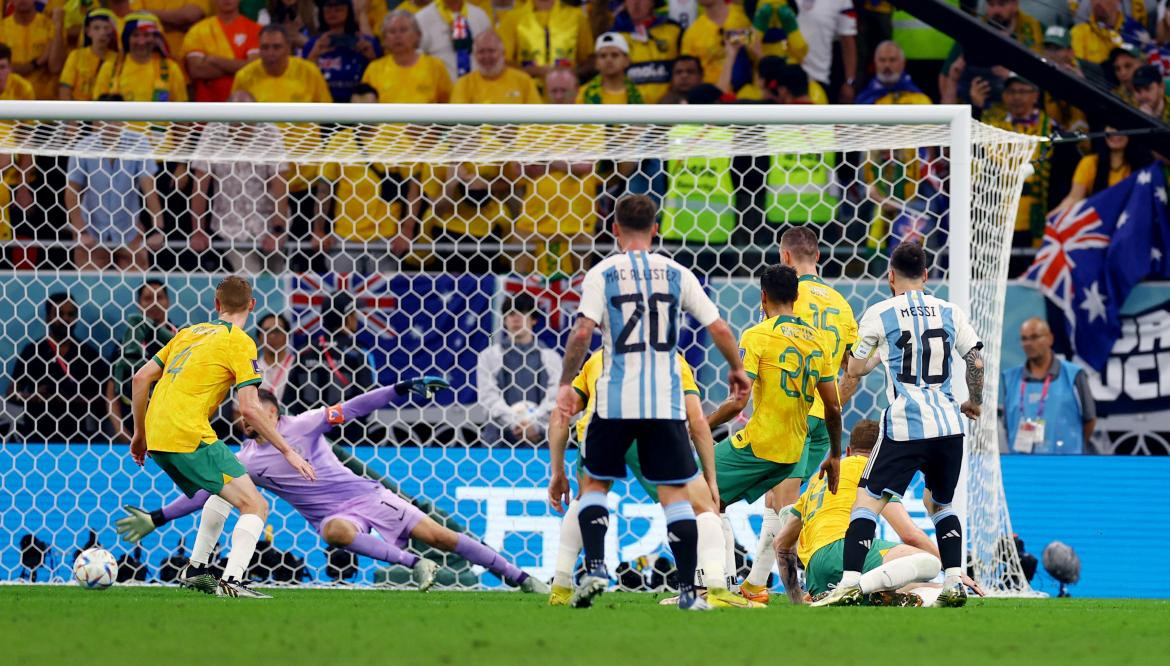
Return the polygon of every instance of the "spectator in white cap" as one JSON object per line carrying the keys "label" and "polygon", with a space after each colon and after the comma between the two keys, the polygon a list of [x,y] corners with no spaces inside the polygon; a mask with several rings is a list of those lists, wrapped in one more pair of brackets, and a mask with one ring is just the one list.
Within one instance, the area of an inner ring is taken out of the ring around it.
{"label": "spectator in white cap", "polygon": [[599,73],[582,87],[578,94],[577,103],[594,104],[641,104],[644,100],[636,85],[627,75],[626,71],[630,64],[628,43],[622,34],[615,32],[605,32],[596,39],[595,46],[596,67]]}

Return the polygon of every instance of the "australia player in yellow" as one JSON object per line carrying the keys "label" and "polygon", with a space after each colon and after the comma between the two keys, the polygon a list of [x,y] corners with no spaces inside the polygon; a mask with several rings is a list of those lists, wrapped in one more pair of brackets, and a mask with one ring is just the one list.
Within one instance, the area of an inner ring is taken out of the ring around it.
{"label": "australia player in yellow", "polygon": [[268,508],[245,469],[212,428],[208,420],[234,386],[240,411],[304,478],[314,480],[314,469],[289,445],[268,419],[260,418],[265,410],[258,397],[259,377],[256,345],[243,329],[255,304],[249,282],[237,277],[227,277],[217,287],[215,297],[216,321],[182,328],[160,352],[138,370],[132,379],[132,408],[134,427],[130,453],[140,467],[148,454],[189,498],[202,489],[212,493],[202,509],[195,553],[210,553],[233,506],[240,511],[223,577],[217,582],[203,562],[192,561],[180,576],[180,584],[211,594],[244,598],[269,598],[250,588],[244,575],[264,526]]}
{"label": "australia player in yellow", "polygon": [[[841,369],[848,352],[856,343],[858,327],[851,307],[844,297],[818,276],[819,247],[817,234],[807,225],[788,229],[782,237],[780,246],[782,263],[793,268],[799,277],[798,298],[793,308],[796,316],[820,331],[832,351],[832,369],[835,375]],[[766,505],[757,552],[749,574],[739,590],[745,598],[764,603],[768,601],[767,579],[775,561],[772,542],[782,525],[780,516],[782,509],[794,503],[800,492],[800,486],[814,475],[829,451],[830,443],[824,415],[824,405],[818,393],[807,416],[808,433],[801,458],[794,473],[766,495]]]}
{"label": "australia player in yellow", "polygon": [[[847,457],[841,460],[839,485],[836,493],[830,493],[824,480],[813,480],[794,506],[786,508],[785,523],[775,541],[781,579],[791,603],[800,604],[805,600],[797,579],[795,559],[799,558],[805,569],[808,593],[814,597],[821,595],[837,584],[842,577],[843,545],[860,479],[879,436],[880,426],[875,420],[861,420],[852,428]],[[877,605],[921,605],[937,596],[940,586],[923,584],[937,576],[941,569],[936,543],[916,525],[900,502],[891,500],[880,513],[894,530],[902,542],[874,539],[865,559],[861,585],[865,594],[857,601]],[[970,579],[965,579],[980,595],[981,591]]]}
{"label": "australia player in yellow", "polygon": [[[724,562],[724,535],[717,511],[718,491],[715,474],[712,435],[702,411],[701,396],[691,368],[682,355],[678,354],[690,437],[699,455],[703,476],[692,479],[686,486],[698,527],[698,572],[696,584],[708,587],[707,602],[714,607],[756,607],[763,606],[729,593],[725,583]],[[578,522],[579,500],[569,501],[569,485],[564,473],[564,455],[569,435],[569,423],[558,409],[551,412],[548,432],[553,481],[550,485],[550,502],[557,511],[565,511],[561,527],[558,553],[549,605],[567,605],[573,590],[573,574],[582,546],[582,539]],[[589,357],[572,383],[576,396],[574,414],[584,411],[584,415],[576,422],[577,442],[584,443],[587,426],[594,411],[596,392],[594,388],[603,370],[603,352],[599,349]],[[636,446],[631,446],[625,457],[626,465],[640,485],[655,502],[659,501],[657,486],[646,480],[641,471]],[[579,457],[577,475],[581,473]]]}
{"label": "australia player in yellow", "polygon": [[[719,481],[721,508],[740,500],[753,502],[797,472],[808,431],[808,414],[818,395],[824,403],[824,419],[829,438],[829,456],[819,467],[830,488],[835,491],[840,457],[841,415],[836,386],[837,369],[831,349],[818,330],[796,316],[793,308],[798,297],[799,283],[796,271],[788,266],[776,265],[766,268],[761,278],[761,305],[766,319],[743,333],[740,343],[740,353],[752,385],[753,411],[745,427],[715,447],[716,471]],[[708,417],[709,425],[714,428],[737,417],[747,405],[747,399],[731,396]],[[731,542],[730,523],[724,518],[725,541]]]}

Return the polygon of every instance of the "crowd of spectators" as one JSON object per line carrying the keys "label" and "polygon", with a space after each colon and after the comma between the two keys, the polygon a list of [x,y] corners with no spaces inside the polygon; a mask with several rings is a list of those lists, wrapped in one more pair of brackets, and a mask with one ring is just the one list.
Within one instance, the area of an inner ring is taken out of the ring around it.
{"label": "crowd of spectators", "polygon": [[[828,104],[969,103],[982,122],[1033,135],[1093,131],[1082,111],[1003,66],[969,65],[961,47],[879,0],[94,0],[6,0],[0,27],[0,98],[172,102],[712,104],[719,103]],[[24,240],[2,253],[4,267],[191,268],[257,272],[324,268],[498,270],[560,275],[576,271],[605,236],[610,202],[625,191],[648,192],[662,200],[664,238],[695,249],[695,260],[718,268],[721,247],[770,246],[786,224],[823,223],[829,242],[845,239],[849,255],[874,255],[910,235],[941,246],[946,230],[946,159],[936,151],[904,150],[851,154],[779,155],[769,158],[647,160],[637,163],[454,164],[439,167],[393,164],[158,163],[153,160],[0,156],[0,238]],[[1156,0],[1070,0],[1067,7],[1038,2],[1044,22],[1024,11],[1019,0],[960,3],[1009,38],[1153,116],[1170,120],[1165,81],[1170,61],[1170,13]],[[1154,157],[1120,135],[1068,145],[1074,159],[1041,160],[1025,186],[1012,241],[1022,251],[1039,245],[1047,215],[1116,182]],[[80,141],[127,154],[146,152],[143,128],[129,124],[90,130]],[[209,126],[202,130],[209,146],[288,140],[288,128]],[[344,129],[314,137],[338,152],[363,153],[375,136],[362,129]]]}

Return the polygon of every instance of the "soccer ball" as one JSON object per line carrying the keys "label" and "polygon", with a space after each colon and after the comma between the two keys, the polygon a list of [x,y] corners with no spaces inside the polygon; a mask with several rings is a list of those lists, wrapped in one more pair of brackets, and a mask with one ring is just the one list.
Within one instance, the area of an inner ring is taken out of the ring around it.
{"label": "soccer ball", "polygon": [[75,561],[73,567],[73,573],[76,583],[86,589],[105,590],[116,582],[118,564],[112,554],[108,551],[99,547],[93,547],[82,552]]}

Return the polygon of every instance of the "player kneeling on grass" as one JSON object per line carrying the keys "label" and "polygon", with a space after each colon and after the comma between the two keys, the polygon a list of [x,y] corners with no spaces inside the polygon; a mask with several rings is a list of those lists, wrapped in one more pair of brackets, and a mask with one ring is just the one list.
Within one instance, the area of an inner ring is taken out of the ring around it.
{"label": "player kneeling on grass", "polygon": [[[827,592],[840,581],[843,543],[860,479],[877,439],[879,427],[876,421],[863,420],[853,427],[846,457],[841,462],[837,494],[830,493],[825,479],[814,479],[795,504],[781,516],[782,527],[774,542],[782,582],[791,601],[797,604],[803,603],[803,595],[796,577],[795,557],[799,558],[805,569],[809,594],[815,597]],[[934,543],[914,524],[904,507],[899,502],[890,502],[882,513],[902,540],[902,544],[875,538],[865,559],[862,590],[869,595],[897,589],[916,581],[929,581],[939,574],[941,566]],[[920,600],[906,596],[902,598],[908,605],[920,605]]]}
{"label": "player kneeling on grass", "polygon": [[[356,475],[337,458],[325,434],[331,427],[362,417],[403,397],[409,392],[430,396],[435,390],[449,387],[444,379],[430,376],[376,389],[335,406],[314,409],[295,416],[281,415],[277,397],[263,389],[258,394],[264,407],[259,414],[245,419],[244,430],[249,437],[238,456],[257,486],[268,489],[286,501],[312,525],[329,545],[378,560],[413,568],[413,581],[424,591],[432,585],[438,565],[403,549],[408,538],[415,538],[435,548],[457,554],[527,592],[547,593],[547,585],[523,572],[485,544],[440,525],[404,499],[373,480]],[[205,517],[209,509],[220,517],[218,521],[202,520],[191,561],[207,563],[228,512],[203,491],[190,498],[181,498],[158,510],[148,512],[132,507],[125,507],[131,515],[116,522],[118,531],[125,539],[135,543],[160,525],[204,507]],[[259,432],[272,427],[311,462],[318,473],[316,482],[305,482]],[[371,535],[373,529],[383,538]]]}
{"label": "player kneeling on grass", "polygon": [[[724,569],[724,536],[720,518],[717,513],[718,489],[714,473],[713,439],[703,412],[698,388],[691,368],[679,353],[677,357],[682,373],[682,386],[690,435],[701,460],[705,478],[692,478],[686,486],[696,518],[698,533],[698,571],[696,577],[696,586],[706,586],[708,590],[707,601],[712,607],[759,607],[763,606],[730,593],[726,587]],[[573,589],[573,572],[582,547],[582,539],[578,521],[579,499],[568,500],[568,483],[563,474],[550,487],[550,502],[557,511],[564,511],[555,573],[549,600],[550,605],[568,605]],[[595,396],[594,387],[602,371],[603,355],[599,349],[590,356],[572,383],[577,397],[574,414],[586,411],[576,424],[578,442],[584,442],[587,425],[594,410]],[[554,470],[563,470],[564,453],[569,435],[569,424],[559,410],[554,410],[550,416],[549,441]],[[657,487],[645,479],[638,460],[637,448],[632,445],[625,457],[627,467],[653,501],[659,502]],[[577,476],[579,483],[582,472],[578,458]]]}

